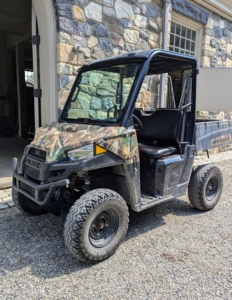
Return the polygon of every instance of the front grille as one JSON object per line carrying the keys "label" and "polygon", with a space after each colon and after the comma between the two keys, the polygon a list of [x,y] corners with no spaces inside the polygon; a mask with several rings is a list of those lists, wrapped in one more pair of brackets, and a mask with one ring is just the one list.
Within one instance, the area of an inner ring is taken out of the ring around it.
{"label": "front grille", "polygon": [[25,174],[35,179],[39,180],[40,174],[39,170],[37,170],[26,165],[25,164],[25,168],[24,170]]}
{"label": "front grille", "polygon": [[30,155],[40,159],[40,160],[45,161],[46,161],[46,151],[41,150],[34,148],[31,147],[29,151],[29,153]]}
{"label": "front grille", "polygon": [[26,184],[22,182],[21,181],[20,186],[23,190],[25,190],[31,194],[31,195],[35,196],[35,190],[33,188]]}

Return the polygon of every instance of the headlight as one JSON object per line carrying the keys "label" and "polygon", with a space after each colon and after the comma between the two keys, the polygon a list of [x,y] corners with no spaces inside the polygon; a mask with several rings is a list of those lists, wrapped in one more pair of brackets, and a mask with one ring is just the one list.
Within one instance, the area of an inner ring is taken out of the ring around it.
{"label": "headlight", "polygon": [[93,144],[89,144],[91,145],[84,146],[80,148],[68,151],[67,154],[67,156],[71,158],[73,160],[82,160],[87,159],[93,157],[94,153],[93,146]]}

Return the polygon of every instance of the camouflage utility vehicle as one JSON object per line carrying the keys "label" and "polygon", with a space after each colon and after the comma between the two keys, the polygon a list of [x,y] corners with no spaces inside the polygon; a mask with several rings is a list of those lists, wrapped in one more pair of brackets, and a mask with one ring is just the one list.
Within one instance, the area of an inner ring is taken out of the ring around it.
{"label": "camouflage utility vehicle", "polygon": [[[65,242],[71,253],[79,259],[88,262],[97,262],[107,258],[114,253],[127,233],[128,223],[128,204],[134,211],[139,212],[185,194],[188,187],[190,203],[199,210],[210,210],[218,203],[222,189],[222,176],[220,170],[211,164],[194,169],[193,164],[196,147],[194,134],[195,130],[196,83],[197,71],[197,63],[194,57],[157,49],[133,52],[89,63],[81,67],[58,122],[55,122],[37,129],[34,139],[25,149],[22,159],[20,172],[17,168],[17,159],[14,157],[13,192],[13,200],[17,208],[26,213],[36,215],[50,212],[57,216],[64,212],[68,212],[64,230]],[[158,94],[164,89],[163,98]],[[163,103],[162,108],[158,108],[158,103]]]}

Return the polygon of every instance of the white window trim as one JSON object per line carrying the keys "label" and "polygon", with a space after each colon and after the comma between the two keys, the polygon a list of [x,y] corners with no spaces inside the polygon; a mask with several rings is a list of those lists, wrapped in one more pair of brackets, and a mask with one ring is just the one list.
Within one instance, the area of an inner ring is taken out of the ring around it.
{"label": "white window trim", "polygon": [[195,55],[197,59],[198,63],[198,66],[200,66],[201,62],[202,47],[203,29],[203,25],[188,18],[174,12],[172,12],[171,21],[173,21],[173,22],[186,27],[195,31],[196,31],[196,42]]}

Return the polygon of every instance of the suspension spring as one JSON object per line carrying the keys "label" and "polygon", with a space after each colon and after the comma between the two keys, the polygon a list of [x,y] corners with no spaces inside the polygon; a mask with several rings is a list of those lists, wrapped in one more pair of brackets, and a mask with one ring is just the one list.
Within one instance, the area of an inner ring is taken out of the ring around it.
{"label": "suspension spring", "polygon": [[85,171],[83,175],[84,187],[83,187],[86,192],[88,192],[92,190],[93,188],[93,183],[94,175],[92,171]]}

